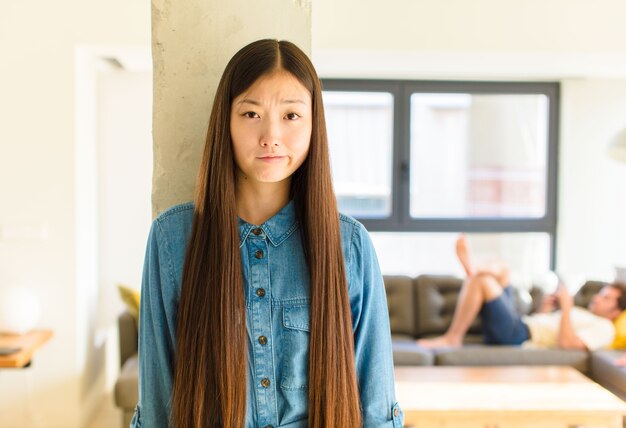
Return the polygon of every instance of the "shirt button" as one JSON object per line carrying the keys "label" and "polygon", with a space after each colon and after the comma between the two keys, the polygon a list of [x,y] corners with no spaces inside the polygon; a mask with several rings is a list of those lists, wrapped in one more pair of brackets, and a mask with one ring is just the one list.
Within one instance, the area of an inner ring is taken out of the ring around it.
{"label": "shirt button", "polygon": [[252,231],[252,233],[256,236],[257,236],[261,235],[262,231],[262,229],[260,228],[254,228]]}
{"label": "shirt button", "polygon": [[258,342],[262,345],[266,345],[268,341],[267,337],[263,336],[261,336],[258,338]]}
{"label": "shirt button", "polygon": [[256,293],[258,297],[262,298],[264,297],[266,293],[264,289],[262,288],[260,288],[256,290]]}
{"label": "shirt button", "polygon": [[393,412],[394,416],[397,417],[399,416],[399,409],[396,407]]}
{"label": "shirt button", "polygon": [[259,259],[263,258],[264,254],[262,250],[258,250],[255,252],[255,256],[258,260]]}
{"label": "shirt button", "polygon": [[265,388],[269,387],[271,383],[269,379],[267,378],[263,378],[261,382],[261,385]]}

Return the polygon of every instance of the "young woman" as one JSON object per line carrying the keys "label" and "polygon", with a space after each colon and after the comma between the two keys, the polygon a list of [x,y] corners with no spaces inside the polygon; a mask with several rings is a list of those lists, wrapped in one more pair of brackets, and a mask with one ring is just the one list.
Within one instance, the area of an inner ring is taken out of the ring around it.
{"label": "young woman", "polygon": [[169,208],[154,221],[149,235],[143,278],[139,338],[139,402],[131,426],[191,428],[220,427],[402,427],[402,413],[395,400],[390,332],[385,292],[374,249],[365,228],[352,218],[338,214],[332,186],[320,82],[310,61],[293,43],[262,39],[241,49],[228,63],[218,87],[212,111],[194,202]]}

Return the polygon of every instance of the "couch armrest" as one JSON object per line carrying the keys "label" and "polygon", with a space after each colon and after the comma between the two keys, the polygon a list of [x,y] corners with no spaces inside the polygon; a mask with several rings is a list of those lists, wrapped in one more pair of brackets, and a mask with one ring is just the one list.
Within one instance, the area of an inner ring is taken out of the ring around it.
{"label": "couch armrest", "polygon": [[124,365],[128,358],[137,353],[138,349],[138,331],[136,319],[127,311],[123,311],[118,317],[119,342],[120,348],[120,366]]}

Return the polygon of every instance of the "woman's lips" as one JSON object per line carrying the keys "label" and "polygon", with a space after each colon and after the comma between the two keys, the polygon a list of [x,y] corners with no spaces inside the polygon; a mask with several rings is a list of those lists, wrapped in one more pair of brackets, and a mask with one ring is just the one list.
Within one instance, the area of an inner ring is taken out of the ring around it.
{"label": "woman's lips", "polygon": [[271,163],[278,163],[286,159],[286,156],[261,156],[256,158],[264,162]]}

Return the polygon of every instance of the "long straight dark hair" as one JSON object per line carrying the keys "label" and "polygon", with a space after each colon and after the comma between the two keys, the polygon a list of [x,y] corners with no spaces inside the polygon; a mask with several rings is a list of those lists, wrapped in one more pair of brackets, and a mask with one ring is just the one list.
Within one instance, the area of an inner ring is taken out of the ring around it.
{"label": "long straight dark hair", "polygon": [[327,138],[320,83],[311,61],[298,47],[288,41],[260,40],[241,48],[228,63],[218,86],[210,118],[205,148],[197,180],[193,227],[185,259],[177,323],[177,336],[171,421],[175,428],[201,428],[218,426],[237,428],[245,426],[246,406],[246,352],[246,322],[235,196],[236,172],[230,133],[231,102],[261,77],[282,69],[289,72],[311,93],[313,116],[311,142],[307,158],[291,179],[291,193],[300,226],[303,247],[311,278],[311,322],[308,427],[361,427],[361,412],[354,360],[354,341],[345,267],[342,252],[338,211],[332,185]]}

